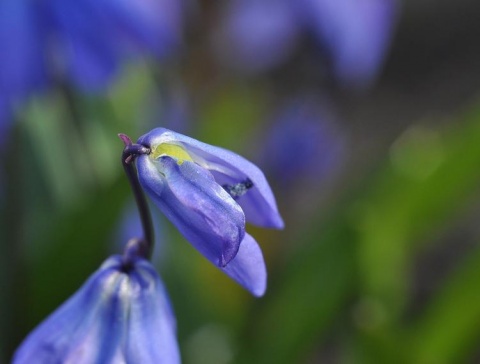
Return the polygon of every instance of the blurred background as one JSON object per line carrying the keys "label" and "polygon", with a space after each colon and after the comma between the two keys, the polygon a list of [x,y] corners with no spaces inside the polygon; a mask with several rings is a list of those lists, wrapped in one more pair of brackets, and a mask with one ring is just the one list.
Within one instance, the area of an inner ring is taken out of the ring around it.
{"label": "blurred background", "polygon": [[244,155],[263,169],[273,188],[286,226],[282,232],[247,227],[263,249],[269,273],[267,294],[260,300],[252,297],[198,254],[160,214],[154,212],[157,245],[154,261],[168,289],[177,318],[179,339],[184,363],[408,363],[431,364],[480,362],[480,46],[480,4],[473,0],[296,0],[153,0],[131,1],[1,0],[0,13],[0,362],[8,362],[15,348],[32,329],[80,287],[110,254],[118,253],[129,238],[140,233],[132,198],[120,161],[123,146],[116,133],[126,133],[134,140],[154,127],[163,126]]}

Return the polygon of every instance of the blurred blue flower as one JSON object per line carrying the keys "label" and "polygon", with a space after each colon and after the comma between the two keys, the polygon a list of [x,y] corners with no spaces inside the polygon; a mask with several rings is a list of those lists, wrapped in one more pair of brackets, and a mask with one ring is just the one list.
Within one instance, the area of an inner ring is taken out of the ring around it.
{"label": "blurred blue flower", "polygon": [[138,143],[151,149],[151,154],[137,157],[137,166],[140,183],[159,208],[173,223],[193,246],[213,263],[255,295],[259,296],[263,294],[266,286],[266,276],[265,267],[261,251],[254,239],[245,232],[245,221],[264,227],[283,228],[283,221],[278,212],[274,196],[264,175],[255,165],[236,154],[227,150],[200,142],[194,139],[163,128],[157,128],[138,139]]}
{"label": "blurred blue flower", "polygon": [[382,63],[392,35],[393,27],[397,12],[397,2],[393,0],[302,0],[305,16],[310,26],[323,46],[327,49],[332,61],[334,74],[344,83],[352,82],[363,85],[371,81],[376,75]]}
{"label": "blurred blue flower", "polygon": [[176,336],[176,325],[169,301],[160,278],[147,260],[133,256],[126,260],[120,256],[112,256],[96,271],[78,291],[30,334],[16,351],[13,360],[14,364],[28,364],[75,363],[79,364],[102,363],[162,363],[169,364],[180,363],[180,356]]}
{"label": "blurred blue flower", "polygon": [[252,0],[228,1],[220,25],[221,31],[215,34],[217,38],[215,42],[217,56],[227,63],[241,70],[246,70],[256,72],[264,71],[279,65],[287,59],[296,45],[300,31],[300,27],[297,21],[294,4],[283,0],[266,0],[262,1]]}
{"label": "blurred blue flower", "polygon": [[397,2],[393,0],[234,0],[226,3],[221,16],[219,31],[214,38],[217,56],[222,60],[240,69],[251,71],[264,71],[281,64],[291,56],[301,33],[313,33],[318,44],[322,48],[330,61],[334,75],[343,83],[359,85],[365,85],[374,78],[381,65],[390,41],[397,12]]}
{"label": "blurred blue flower", "polygon": [[147,54],[161,57],[170,53],[180,42],[180,3],[174,0],[3,0],[0,3],[0,45],[2,52],[0,59],[0,110],[7,106],[11,113],[17,103],[30,94],[48,86],[54,80],[67,79],[77,86],[85,90],[99,90],[108,85],[124,60]]}
{"label": "blurred blue flower", "polygon": [[265,138],[261,152],[262,158],[262,164],[265,168],[283,188],[291,188],[297,182],[304,180],[310,180],[318,184],[335,174],[341,166],[345,158],[345,137],[335,125],[332,114],[328,111],[327,107],[323,106],[324,102],[315,96],[303,96],[282,102],[283,106],[274,118]]}
{"label": "blurred blue flower", "polygon": [[[194,119],[192,109],[192,100],[187,89],[184,84],[177,83],[170,86],[167,91],[163,94],[159,103],[163,103],[161,112],[157,112],[157,121],[162,120],[162,126],[185,133],[192,128],[192,120]],[[160,125],[158,122],[156,126]]]}

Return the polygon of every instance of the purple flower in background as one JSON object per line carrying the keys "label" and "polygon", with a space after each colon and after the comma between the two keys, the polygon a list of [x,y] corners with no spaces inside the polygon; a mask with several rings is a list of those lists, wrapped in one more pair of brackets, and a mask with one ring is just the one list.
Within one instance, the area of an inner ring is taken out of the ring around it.
{"label": "purple flower in background", "polygon": [[102,87],[110,80],[124,58],[144,54],[151,54],[162,56],[169,53],[179,42],[180,11],[178,2],[173,0],[78,0],[74,1],[58,0],[43,0],[45,16],[44,28],[47,35],[57,37],[56,41],[51,45],[57,53],[53,55],[61,58],[58,62],[65,66],[65,71],[76,84],[87,89],[91,88]]}
{"label": "purple flower in background", "polygon": [[237,68],[252,71],[264,71],[283,63],[291,53],[297,42],[300,30],[295,13],[295,7],[290,2],[282,0],[241,0],[227,2],[220,25],[221,31],[217,35],[215,42],[217,56],[227,63]]}
{"label": "purple flower in background", "polygon": [[330,61],[333,73],[342,83],[360,85],[367,84],[375,77],[381,65],[390,41],[397,13],[396,0],[235,0],[226,3],[223,12],[218,34],[215,40],[216,52],[220,59],[237,68],[245,70],[263,71],[279,65],[288,59],[294,49],[300,33],[312,33],[318,44],[324,51]]}
{"label": "purple flower in background", "polygon": [[38,21],[38,6],[35,2],[27,0],[1,0],[0,5],[0,45],[2,52],[0,59],[0,134],[0,144],[4,141],[9,128],[14,106],[32,90],[41,88],[45,82],[45,61],[42,53],[41,34],[36,25]]}
{"label": "purple flower in background", "polygon": [[397,12],[397,5],[395,0],[302,0],[305,16],[310,26],[323,46],[327,49],[331,59],[334,73],[342,82],[347,83],[351,82],[362,85],[367,83],[375,77],[382,63],[392,35],[393,27]]}
{"label": "purple flower in background", "polygon": [[102,363],[134,363],[169,364],[180,363],[180,356],[176,336],[176,324],[167,295],[157,273],[149,262],[139,257],[112,256],[96,271],[78,291],[30,334],[16,351],[13,360],[14,364],[28,364],[75,363],[79,364]]}
{"label": "purple flower in background", "polygon": [[141,184],[153,201],[181,232],[189,242],[209,260],[255,295],[262,296],[266,287],[266,273],[262,253],[255,240],[245,232],[245,222],[247,221],[259,226],[275,228],[283,228],[283,222],[278,212],[275,200],[269,185],[260,169],[242,157],[228,150],[200,142],[194,139],[163,128],[158,128],[139,138],[138,143],[147,147],[151,150],[150,154],[138,156],[137,161],[138,176]]}
{"label": "purple flower in background", "polygon": [[176,130],[180,132],[185,133],[192,128],[192,119],[194,119],[192,111],[192,104],[191,97],[185,86],[178,83],[168,88],[168,92],[166,92],[162,95],[163,103],[161,112],[157,113],[161,116],[158,120],[163,120],[162,125],[167,127],[167,128]]}
{"label": "purple flower in background", "polygon": [[301,97],[282,103],[286,105],[281,109],[273,120],[272,126],[264,140],[262,151],[262,164],[271,175],[275,176],[275,180],[282,184],[284,188],[291,187],[293,183],[303,180],[313,180],[319,182],[324,180],[336,172],[342,164],[345,154],[345,138],[334,125],[332,116],[316,97]]}
{"label": "purple flower in background", "polygon": [[[55,79],[67,79],[76,86],[86,90],[99,90],[108,85],[124,60],[143,55],[153,55],[159,57],[169,54],[180,42],[180,4],[174,0],[1,0],[0,5],[0,45],[3,53],[0,59],[0,114],[10,114],[18,103],[31,93],[45,88]],[[1,118],[0,123],[7,123],[8,119]]]}

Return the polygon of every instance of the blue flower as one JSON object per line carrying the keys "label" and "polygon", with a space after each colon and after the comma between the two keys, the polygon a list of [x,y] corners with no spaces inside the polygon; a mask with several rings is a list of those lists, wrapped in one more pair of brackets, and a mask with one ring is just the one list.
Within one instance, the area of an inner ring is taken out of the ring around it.
{"label": "blue flower", "polygon": [[30,334],[16,351],[13,360],[14,364],[24,364],[36,363],[40,364],[63,363],[89,364],[94,363],[135,363],[170,364],[181,363],[176,336],[176,323],[166,293],[158,275],[150,263],[140,257],[132,257],[126,260],[120,256],[112,256],[96,271],[78,291]]}
{"label": "blue flower", "polygon": [[42,49],[41,33],[37,27],[38,6],[29,0],[2,0],[0,4],[0,46],[2,53],[0,60],[0,131],[2,135],[0,139],[5,139],[4,135],[8,130],[13,110],[16,104],[32,90],[41,88],[45,83],[45,62],[44,57],[41,53]]}
{"label": "blue flower", "polygon": [[348,83],[366,84],[375,77],[382,63],[389,45],[397,12],[397,3],[393,0],[302,0],[306,19],[317,38],[328,51],[333,64],[333,71],[340,81]]}
{"label": "blue flower", "polygon": [[396,0],[233,0],[226,3],[222,12],[222,19],[214,39],[218,56],[229,64],[246,71],[265,71],[280,65],[288,59],[298,45],[301,34],[313,34],[318,47],[323,51],[335,77],[343,83],[363,86],[376,76],[385,55],[392,35],[398,8]]}
{"label": "blue flower", "polygon": [[[30,94],[46,88],[55,79],[68,80],[76,86],[88,91],[104,89],[110,82],[123,61],[142,55],[152,55],[161,57],[170,53],[180,42],[180,4],[175,0],[26,0],[1,0],[0,5],[0,46],[2,53],[0,60],[0,116],[12,113],[17,104]],[[8,119],[5,117],[0,124],[8,123]]]}
{"label": "blue flower", "polygon": [[230,65],[238,69],[256,72],[266,71],[279,65],[287,59],[297,45],[301,28],[295,13],[295,6],[287,1],[279,0],[243,0],[237,1],[233,0],[227,3],[220,25],[220,32],[215,33],[216,39],[216,55]]}
{"label": "blue flower", "polygon": [[242,157],[230,151],[207,144],[163,128],[158,128],[139,138],[138,143],[150,148],[151,152],[147,155],[140,155],[137,159],[139,181],[149,195],[160,209],[173,223],[193,246],[213,263],[255,295],[260,296],[264,293],[266,285],[266,273],[262,253],[255,240],[244,231],[246,221],[259,226],[275,228],[283,228],[283,221],[279,214],[273,194],[268,183],[260,169]]}
{"label": "blue flower", "polygon": [[[281,184],[283,189],[298,187],[298,182],[310,181],[318,185],[337,173],[345,160],[347,148],[346,138],[335,124],[333,115],[325,104],[324,100],[313,95],[304,95],[299,97],[282,100],[281,104],[283,105],[273,119],[270,127],[266,133],[261,151],[262,161],[270,175],[275,176],[275,181]],[[295,153],[290,152],[295,149]]]}
{"label": "blue flower", "polygon": [[173,0],[144,0],[140,1],[128,0],[78,0],[74,1],[56,0],[43,0],[44,6],[43,29],[46,35],[59,37],[58,41],[52,45],[57,52],[61,62],[65,64],[66,71],[75,84],[88,89],[102,87],[110,80],[122,61],[126,58],[140,54],[153,54],[160,56],[168,54],[179,41],[179,3]]}

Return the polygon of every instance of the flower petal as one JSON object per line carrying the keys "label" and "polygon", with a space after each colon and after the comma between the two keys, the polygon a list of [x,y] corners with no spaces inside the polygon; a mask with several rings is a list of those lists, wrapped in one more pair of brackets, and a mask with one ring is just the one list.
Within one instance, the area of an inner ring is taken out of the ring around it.
{"label": "flower petal", "polygon": [[236,257],[225,267],[220,269],[257,297],[261,297],[265,293],[266,287],[267,276],[265,264],[261,250],[258,244],[253,237],[246,233]]}
{"label": "flower petal", "polygon": [[101,2],[95,2],[96,6],[100,5],[104,13],[109,15],[109,27],[115,34],[113,39],[122,39],[125,43],[129,43],[131,50],[140,52],[144,50],[149,50],[159,56],[163,56],[167,53],[170,52],[181,43],[181,20],[182,6],[177,0],[105,0]]}
{"label": "flower petal", "polygon": [[110,26],[111,17],[102,16],[102,7],[91,0],[71,2],[55,0],[49,3],[47,8],[51,14],[52,24],[57,32],[58,41],[55,45],[62,66],[78,86],[86,90],[100,90],[107,85],[117,70],[120,61],[121,53],[120,45],[124,45],[122,39],[117,36],[117,41],[111,42],[115,35]]}
{"label": "flower petal", "polygon": [[369,84],[377,74],[384,59],[391,39],[398,10],[398,5],[396,1],[386,0],[358,0],[354,1],[348,0],[302,0],[300,4],[312,29],[317,35],[322,45],[326,47],[331,56],[335,74],[343,83],[361,86]]}
{"label": "flower petal", "polygon": [[173,157],[165,156],[154,159],[150,156],[144,155],[137,158],[138,173],[140,182],[155,203],[180,231],[190,243],[213,263],[223,267],[234,258],[245,233],[245,217],[241,208],[221,186],[216,183],[212,175],[206,170],[191,161],[176,161]]}
{"label": "flower petal", "polygon": [[243,71],[262,72],[273,68],[283,63],[291,54],[297,44],[300,29],[293,4],[289,1],[249,0],[235,0],[226,2],[224,7],[221,11],[222,22],[214,38],[217,54],[220,60]]}
{"label": "flower petal", "polygon": [[60,362],[65,363],[89,363],[112,359],[114,355],[114,348],[118,346],[122,332],[122,329],[108,330],[114,323],[118,305],[115,304],[115,296],[113,292],[117,290],[122,278],[115,269],[109,266],[108,260],[103,267],[91,276],[89,280],[83,285],[79,291],[67,301],[31,333],[16,352],[13,360],[13,364],[34,363],[44,364]]}
{"label": "flower petal", "polygon": [[[137,258],[128,272],[124,272],[122,257],[114,256],[106,261],[75,294],[28,336],[16,352],[13,359],[13,364],[34,363],[44,364],[57,363],[74,363],[78,364],[139,362],[146,363],[180,363],[179,352],[175,338],[176,332],[176,325],[162,284],[151,264],[144,260]],[[160,343],[152,350],[149,343]],[[144,344],[148,350],[139,348],[139,344]],[[128,360],[131,358],[142,358],[142,360]],[[133,346],[131,340],[136,342]]]}
{"label": "flower petal", "polygon": [[46,83],[45,63],[42,46],[43,38],[45,34],[39,26],[38,8],[36,3],[23,0],[1,0],[0,5],[0,42],[2,49],[0,60],[0,98],[4,107],[12,108],[13,104],[32,92],[44,87]]}
{"label": "flower petal", "polygon": [[[133,300],[129,312],[130,313],[128,332],[126,340],[126,363],[163,364],[171,364],[180,363],[180,355],[176,341],[175,332],[176,322],[166,293],[162,283],[149,263],[144,262],[136,265],[136,269],[131,274],[133,282],[135,281],[138,294],[137,299]],[[151,279],[155,276],[155,280]]]}
{"label": "flower petal", "polygon": [[252,181],[254,186],[243,196],[239,198],[237,202],[242,208],[245,214],[247,221],[259,226],[278,228],[283,228],[284,224],[277,207],[276,202],[271,189],[262,171],[255,165],[244,158],[228,150],[201,142],[187,136],[162,128],[157,128],[139,138],[138,143],[148,146],[157,146],[163,143],[183,146],[195,163],[207,169],[211,172],[218,184],[232,184],[243,182],[248,178]]}

